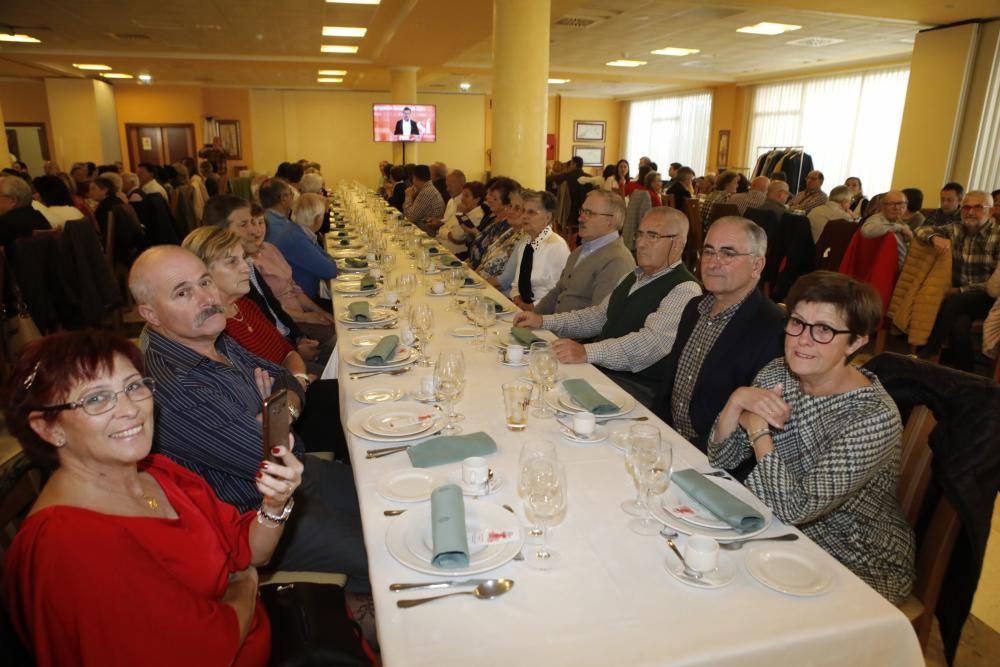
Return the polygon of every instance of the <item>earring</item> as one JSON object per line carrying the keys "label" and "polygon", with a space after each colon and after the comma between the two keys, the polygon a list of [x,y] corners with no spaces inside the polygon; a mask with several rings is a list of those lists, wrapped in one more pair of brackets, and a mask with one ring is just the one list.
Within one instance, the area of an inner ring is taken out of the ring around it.
{"label": "earring", "polygon": [[66,443],[66,438],[63,436],[59,436],[57,439],[56,443],[55,443],[57,447],[63,447]]}

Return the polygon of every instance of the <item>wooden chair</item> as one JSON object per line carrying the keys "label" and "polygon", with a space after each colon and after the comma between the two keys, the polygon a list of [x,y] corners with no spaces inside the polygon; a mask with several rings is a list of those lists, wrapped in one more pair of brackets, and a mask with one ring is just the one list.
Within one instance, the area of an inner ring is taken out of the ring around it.
{"label": "wooden chair", "polygon": [[685,212],[689,221],[689,230],[687,242],[684,252],[684,261],[689,270],[696,275],[700,275],[700,255],[703,244],[703,231],[701,221],[701,203],[696,197],[690,197],[685,200]]}
{"label": "wooden chair", "polygon": [[661,194],[661,201],[664,206],[672,208],[676,208],[675,203],[675,196],[671,194]]}
{"label": "wooden chair", "polygon": [[840,265],[853,238],[860,227],[857,223],[849,220],[832,220],[825,225],[822,232],[816,242],[816,270],[839,271]]}
{"label": "wooden chair", "polygon": [[709,214],[708,221],[709,225],[720,218],[730,216],[741,217],[738,207],[736,205],[722,202],[713,205],[712,209]]}
{"label": "wooden chair", "polygon": [[[943,581],[961,524],[959,517],[949,500],[943,494],[937,501],[927,528],[917,546],[916,579],[912,593],[899,607],[912,623],[923,651],[926,647]],[[932,476],[932,453],[928,445],[928,439],[937,422],[927,406],[918,406],[911,412],[902,437],[901,474],[897,496],[908,523],[916,530]]]}

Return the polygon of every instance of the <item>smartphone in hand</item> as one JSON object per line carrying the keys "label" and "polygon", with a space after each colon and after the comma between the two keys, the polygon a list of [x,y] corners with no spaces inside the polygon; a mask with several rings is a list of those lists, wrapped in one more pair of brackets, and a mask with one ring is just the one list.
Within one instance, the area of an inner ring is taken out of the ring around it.
{"label": "smartphone in hand", "polygon": [[290,414],[288,408],[288,390],[282,389],[273,393],[263,400],[263,457],[265,461],[281,462],[271,452],[272,448],[279,446],[288,447],[288,442],[290,427]]}

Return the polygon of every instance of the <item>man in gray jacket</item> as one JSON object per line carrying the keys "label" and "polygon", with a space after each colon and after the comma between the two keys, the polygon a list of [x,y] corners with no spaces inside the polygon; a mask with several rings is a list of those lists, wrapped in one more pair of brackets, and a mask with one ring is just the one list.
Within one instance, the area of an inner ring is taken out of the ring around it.
{"label": "man in gray jacket", "polygon": [[561,313],[588,307],[601,303],[619,283],[624,276],[635,268],[635,261],[623,242],[619,233],[625,217],[625,205],[623,199],[613,191],[595,190],[589,193],[580,211],[578,232],[582,243],[569,256],[556,286],[540,301],[535,305],[534,312],[541,314]]}

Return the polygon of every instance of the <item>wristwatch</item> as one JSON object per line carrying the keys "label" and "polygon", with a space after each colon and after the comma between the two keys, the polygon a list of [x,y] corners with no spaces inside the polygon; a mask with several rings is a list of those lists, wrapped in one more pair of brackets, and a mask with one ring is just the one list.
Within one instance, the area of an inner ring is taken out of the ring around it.
{"label": "wristwatch", "polygon": [[257,522],[262,525],[266,524],[272,527],[277,527],[283,525],[288,519],[294,506],[294,498],[290,497],[286,502],[280,515],[272,514],[265,510],[262,504],[257,513]]}

